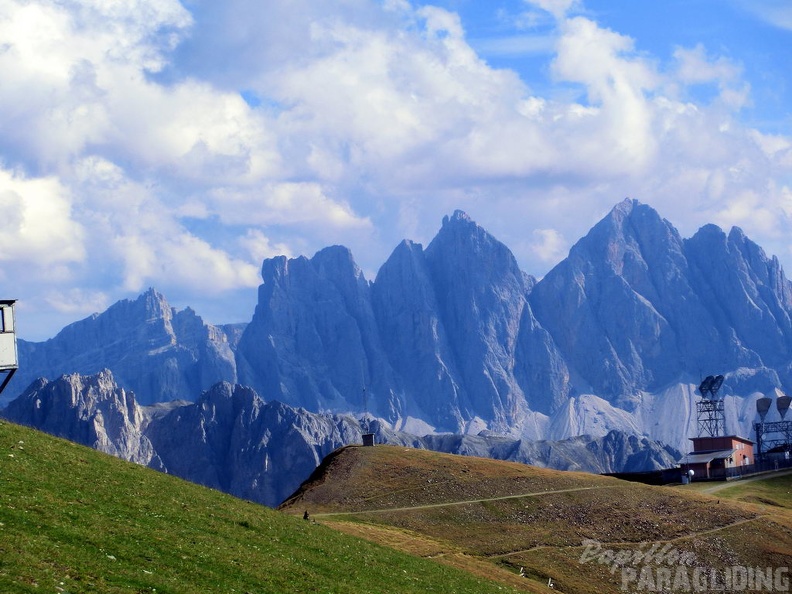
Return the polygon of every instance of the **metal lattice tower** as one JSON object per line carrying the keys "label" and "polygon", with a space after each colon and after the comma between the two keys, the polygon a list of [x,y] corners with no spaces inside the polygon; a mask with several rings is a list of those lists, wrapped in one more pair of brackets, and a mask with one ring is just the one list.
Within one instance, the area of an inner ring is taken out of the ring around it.
{"label": "metal lattice tower", "polygon": [[[757,412],[761,421],[753,424],[756,435],[757,456],[763,460],[767,454],[774,450],[788,452],[792,451],[792,421],[785,418],[792,402],[792,397],[784,395],[776,398],[762,397],[757,402]],[[774,399],[781,421],[766,421],[765,418],[771,406]]]}
{"label": "metal lattice tower", "polygon": [[725,423],[724,400],[716,400],[702,399],[696,403],[698,420],[698,436],[701,437],[707,436],[714,437],[725,435]]}
{"label": "metal lattice tower", "polygon": [[720,375],[718,376],[708,376],[704,379],[699,387],[699,391],[703,398],[696,403],[698,424],[698,436],[702,437],[706,436],[713,437],[725,436],[725,414],[724,401],[717,398],[717,393],[722,384],[724,377]]}

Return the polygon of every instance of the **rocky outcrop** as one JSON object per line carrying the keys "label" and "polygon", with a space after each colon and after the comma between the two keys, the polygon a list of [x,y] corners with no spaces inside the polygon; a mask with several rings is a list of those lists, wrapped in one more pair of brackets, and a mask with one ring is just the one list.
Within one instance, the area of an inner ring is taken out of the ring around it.
{"label": "rocky outcrop", "polygon": [[89,376],[77,374],[65,375],[54,381],[42,379],[35,382],[20,396],[1,412],[5,418],[96,449],[127,460],[161,469],[161,464],[150,442],[143,434],[148,420],[132,394],[117,385],[110,371],[104,370],[97,374]]}
{"label": "rocky outcrop", "polygon": [[343,445],[361,442],[361,428],[354,418],[310,413],[275,402],[266,403],[250,388],[221,381],[193,402],[179,401],[140,407],[133,394],[116,385],[111,373],[106,370],[92,376],[70,375],[51,381],[42,380],[34,384],[0,413],[5,418],[140,464],[243,498],[274,506],[291,494],[328,453]]}
{"label": "rocky outcrop", "polygon": [[340,446],[361,441],[361,430],[356,420],[350,417],[315,414],[293,408],[276,401],[265,403],[251,388],[221,382],[214,386],[192,404],[177,408],[148,427],[146,435],[154,446],[168,472],[198,483],[244,498],[274,506],[289,496],[329,453]]}
{"label": "rocky outcrop", "polygon": [[518,440],[504,436],[485,433],[478,435],[431,435],[420,438],[419,443],[427,449],[449,453],[514,461],[541,467],[563,470],[603,473],[640,472],[675,467],[682,454],[678,451],[662,443],[612,430],[604,436],[583,435],[563,440],[542,440],[538,441]]}

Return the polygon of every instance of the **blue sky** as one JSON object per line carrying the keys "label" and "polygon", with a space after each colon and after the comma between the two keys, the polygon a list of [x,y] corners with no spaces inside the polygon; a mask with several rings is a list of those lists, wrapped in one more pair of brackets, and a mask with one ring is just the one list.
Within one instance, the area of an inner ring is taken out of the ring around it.
{"label": "blue sky", "polygon": [[652,206],[687,238],[705,223],[736,226],[792,270],[792,3],[787,0],[670,0],[666,1],[562,0],[443,0],[431,4],[404,0],[229,0],[223,3],[206,0],[0,0],[0,284],[3,298],[18,298],[19,335],[32,340],[47,339],[67,324],[155,286],[178,308],[189,306],[213,323],[248,321],[253,313],[262,259],[280,254],[309,256],[331,243],[347,245],[370,280],[401,238],[430,242],[445,215],[460,208],[511,248],[524,271],[539,277],[546,273],[593,224],[627,195]]}

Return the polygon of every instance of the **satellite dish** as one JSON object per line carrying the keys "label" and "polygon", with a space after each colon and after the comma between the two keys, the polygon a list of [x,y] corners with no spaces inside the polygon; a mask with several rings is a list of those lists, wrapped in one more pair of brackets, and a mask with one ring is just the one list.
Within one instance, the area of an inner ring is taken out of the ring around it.
{"label": "satellite dish", "polygon": [[702,382],[699,387],[699,393],[706,398],[710,390],[713,383],[716,379],[711,375],[705,378]]}
{"label": "satellite dish", "polygon": [[761,420],[764,420],[767,413],[772,403],[773,398],[765,397],[757,399],[756,404],[757,412]]}
{"label": "satellite dish", "polygon": [[724,375],[719,375],[714,378],[713,382],[710,387],[710,391],[714,398],[715,395],[722,385],[724,380]]}
{"label": "satellite dish", "polygon": [[777,398],[776,403],[779,412],[783,421],[786,414],[790,407],[790,403],[792,403],[792,397],[788,396],[781,396]]}

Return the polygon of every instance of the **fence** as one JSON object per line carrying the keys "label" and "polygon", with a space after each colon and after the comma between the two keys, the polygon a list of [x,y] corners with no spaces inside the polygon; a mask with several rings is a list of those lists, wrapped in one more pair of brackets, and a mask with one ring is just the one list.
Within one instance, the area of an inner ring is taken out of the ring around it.
{"label": "fence", "polygon": [[719,469],[710,469],[710,479],[723,479],[738,478],[743,476],[765,472],[774,471],[792,467],[792,460],[784,458],[772,458],[758,461],[753,464]]}

